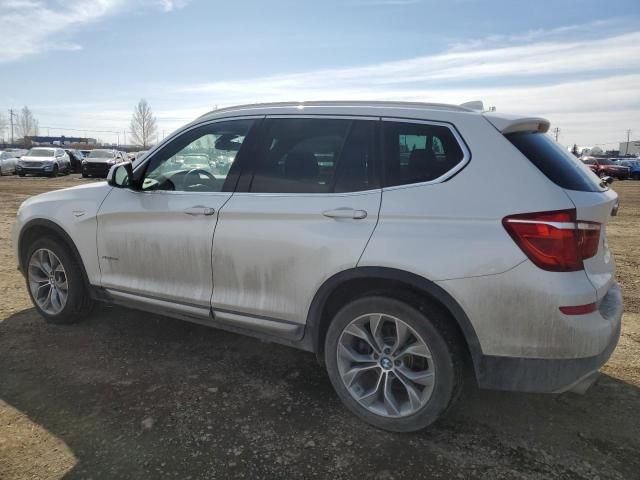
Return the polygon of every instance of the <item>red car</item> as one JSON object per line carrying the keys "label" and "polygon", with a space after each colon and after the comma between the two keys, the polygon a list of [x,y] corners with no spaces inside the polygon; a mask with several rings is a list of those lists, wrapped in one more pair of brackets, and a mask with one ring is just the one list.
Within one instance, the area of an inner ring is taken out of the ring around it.
{"label": "red car", "polygon": [[618,165],[606,158],[588,157],[583,157],[582,160],[595,174],[602,178],[608,176],[616,178],[621,180],[628,179],[630,175],[630,171],[629,167]]}

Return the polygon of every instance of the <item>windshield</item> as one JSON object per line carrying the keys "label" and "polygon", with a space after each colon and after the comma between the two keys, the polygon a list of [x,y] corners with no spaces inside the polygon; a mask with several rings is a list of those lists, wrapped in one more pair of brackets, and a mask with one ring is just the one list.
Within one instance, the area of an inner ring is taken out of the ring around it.
{"label": "windshield", "polygon": [[53,157],[54,155],[54,150],[45,149],[33,148],[35,149],[32,149],[28,152],[27,156],[38,157]]}
{"label": "windshield", "polygon": [[92,150],[88,156],[88,158],[112,158],[115,154],[111,151],[105,150]]}

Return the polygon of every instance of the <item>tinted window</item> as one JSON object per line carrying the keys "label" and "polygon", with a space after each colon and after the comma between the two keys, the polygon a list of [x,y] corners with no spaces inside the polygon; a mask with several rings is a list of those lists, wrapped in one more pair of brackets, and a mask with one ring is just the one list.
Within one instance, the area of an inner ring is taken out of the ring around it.
{"label": "tinted window", "polygon": [[258,162],[250,188],[250,192],[277,193],[326,193],[368,190],[379,186],[374,168],[374,158],[376,122],[333,119],[269,119],[267,123],[258,156]]}
{"label": "tinted window", "polygon": [[214,123],[200,127],[185,133],[170,143],[151,158],[145,174],[142,186],[142,190],[157,190],[215,192],[232,190],[235,185],[228,184],[227,179],[245,138],[254,122],[253,120],[236,120]]}
{"label": "tinted window", "polygon": [[535,133],[523,132],[505,135],[507,139],[544,174],[553,182],[562,188],[580,191],[602,191],[603,189],[600,185],[600,180],[586,167],[577,159],[546,134],[542,133]]}
{"label": "tinted window", "polygon": [[385,168],[385,186],[391,186],[417,183],[434,180],[442,176],[458,165],[464,159],[464,154],[454,135],[448,127],[424,124],[397,122],[384,122]]}

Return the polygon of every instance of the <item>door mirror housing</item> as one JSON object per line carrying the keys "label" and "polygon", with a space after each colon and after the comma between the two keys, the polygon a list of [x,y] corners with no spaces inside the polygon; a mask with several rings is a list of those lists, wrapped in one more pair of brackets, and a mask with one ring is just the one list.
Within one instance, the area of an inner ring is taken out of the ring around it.
{"label": "door mirror housing", "polygon": [[132,182],[133,176],[133,170],[131,162],[127,161],[128,162],[117,163],[111,167],[107,176],[107,182],[110,186],[118,188],[126,188],[130,187]]}

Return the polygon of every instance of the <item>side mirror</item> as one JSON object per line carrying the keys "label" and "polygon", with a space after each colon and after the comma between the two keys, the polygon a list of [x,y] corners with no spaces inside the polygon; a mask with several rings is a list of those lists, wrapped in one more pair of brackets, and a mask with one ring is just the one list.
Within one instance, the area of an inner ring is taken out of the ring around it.
{"label": "side mirror", "polygon": [[116,164],[111,167],[107,176],[107,182],[110,186],[118,188],[125,188],[129,187],[133,178],[133,170],[131,162],[124,162]]}
{"label": "side mirror", "polygon": [[607,177],[603,177],[603,180],[609,185],[613,183],[614,179],[614,178],[610,176],[605,176]]}

